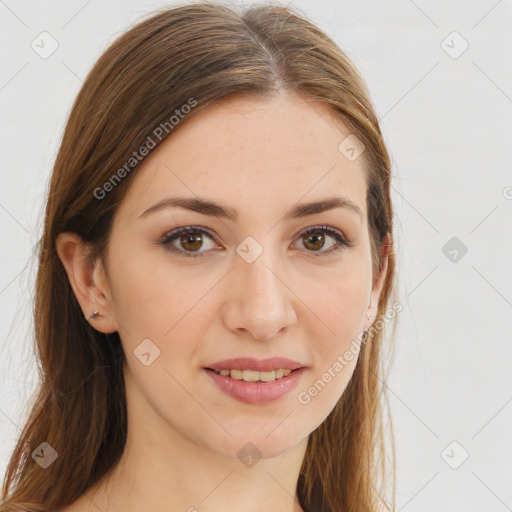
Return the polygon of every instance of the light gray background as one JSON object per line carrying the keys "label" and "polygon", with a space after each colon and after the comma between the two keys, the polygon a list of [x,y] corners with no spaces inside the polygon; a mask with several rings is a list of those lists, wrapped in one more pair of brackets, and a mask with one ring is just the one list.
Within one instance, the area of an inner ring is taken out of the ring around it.
{"label": "light gray background", "polygon": [[[407,512],[506,511],[512,508],[512,371],[512,279],[511,212],[512,208],[511,137],[512,103],[512,6],[510,0],[454,1],[296,1],[292,4],[305,12],[347,52],[367,80],[393,161],[395,176],[393,185],[402,309],[396,358],[389,388],[397,442],[398,509]],[[73,0],[48,2],[0,0],[0,45],[1,169],[0,206],[1,251],[0,256],[0,348],[1,387],[0,408],[0,472],[4,469],[37,378],[31,343],[31,303],[36,264],[29,258],[40,235],[44,196],[62,131],[72,103],[89,69],[111,41],[150,11],[173,3],[160,1]],[[30,47],[44,30],[58,42],[58,49],[45,60]],[[457,237],[455,253],[443,248],[452,237]],[[469,48],[456,58],[466,40]],[[467,246],[467,254],[461,255],[460,244]],[[470,457],[455,470],[466,454]]]}

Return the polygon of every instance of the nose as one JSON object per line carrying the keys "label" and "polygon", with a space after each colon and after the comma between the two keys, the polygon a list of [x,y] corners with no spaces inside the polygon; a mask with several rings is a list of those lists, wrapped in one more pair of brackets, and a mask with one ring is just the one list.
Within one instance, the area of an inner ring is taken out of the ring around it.
{"label": "nose", "polygon": [[269,340],[275,337],[283,335],[297,320],[293,304],[295,296],[286,277],[288,273],[283,269],[283,265],[277,265],[275,258],[268,257],[268,251],[264,251],[253,263],[248,263],[241,258],[237,257],[230,275],[226,299],[223,309],[224,322],[227,327],[238,335],[260,340]]}

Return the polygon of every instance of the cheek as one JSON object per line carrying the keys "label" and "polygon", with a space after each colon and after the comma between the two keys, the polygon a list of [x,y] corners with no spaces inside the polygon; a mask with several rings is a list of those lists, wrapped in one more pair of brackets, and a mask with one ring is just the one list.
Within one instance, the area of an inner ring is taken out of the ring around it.
{"label": "cheek", "polygon": [[299,290],[300,296],[304,303],[305,318],[311,318],[311,328],[317,330],[318,334],[323,333],[317,339],[325,340],[324,346],[326,350],[338,348],[348,339],[358,334],[364,326],[364,317],[368,307],[371,289],[369,271],[359,267],[344,268],[339,272],[324,276],[320,279],[304,279],[301,283]]}
{"label": "cheek", "polygon": [[[122,328],[121,337],[128,365],[142,386],[157,398],[163,388],[168,393],[170,388],[174,389],[174,397],[181,389],[171,376],[175,377],[178,382],[186,382],[197,376],[198,355],[201,351],[201,343],[211,325],[212,315],[216,310],[211,302],[216,293],[213,288],[218,277],[206,278],[199,264],[196,269],[189,268],[185,271],[164,261],[160,254],[152,258],[148,251],[138,254],[134,251],[119,260],[113,278],[116,284],[115,295],[115,314]],[[145,368],[135,356],[142,343],[146,343],[157,356],[150,368]]]}
{"label": "cheek", "polygon": [[304,312],[305,318],[309,318],[309,338],[315,342],[312,347],[314,364],[310,376],[298,392],[298,402],[309,411],[315,411],[316,418],[323,418],[329,414],[345,390],[356,366],[360,348],[360,338],[364,325],[370,291],[370,282],[361,268],[357,272],[355,268],[353,272],[335,275],[326,286],[325,281],[308,295],[307,306],[314,314]]}
{"label": "cheek", "polygon": [[[343,394],[351,378],[357,363],[361,344],[360,335],[362,331],[360,318],[361,314],[361,307],[364,302],[360,301],[359,307],[354,303],[347,304],[341,302],[338,295],[338,308],[326,309],[323,319],[330,328],[335,331],[335,335],[314,337],[315,342],[313,349],[314,357],[314,364],[308,377],[297,393],[297,401],[307,413],[318,419],[318,425],[327,417]],[[355,298],[352,294],[345,298]],[[314,336],[314,331],[310,334]]]}
{"label": "cheek", "polygon": [[123,254],[119,250],[119,255],[112,263],[112,291],[115,315],[127,352],[134,349],[145,338],[151,339],[162,351],[172,337],[181,330],[190,327],[190,315],[200,298],[200,288],[196,291],[190,280],[185,280],[176,267],[162,264],[162,258],[154,252],[133,249]]}

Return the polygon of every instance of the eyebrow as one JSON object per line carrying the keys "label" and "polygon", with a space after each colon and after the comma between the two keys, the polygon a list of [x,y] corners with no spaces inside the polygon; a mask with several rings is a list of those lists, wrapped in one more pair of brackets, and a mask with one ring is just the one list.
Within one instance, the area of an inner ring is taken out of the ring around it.
{"label": "eyebrow", "polygon": [[[202,214],[214,217],[223,218],[236,222],[238,219],[238,211],[233,208],[221,205],[212,201],[200,198],[174,197],[170,197],[162,200],[152,206],[143,212],[139,218],[145,217],[151,213],[167,208],[182,208]],[[352,201],[345,197],[331,197],[316,201],[297,204],[284,215],[285,220],[300,218],[320,213],[337,208],[344,208],[357,214],[363,221],[363,214],[360,208]]]}

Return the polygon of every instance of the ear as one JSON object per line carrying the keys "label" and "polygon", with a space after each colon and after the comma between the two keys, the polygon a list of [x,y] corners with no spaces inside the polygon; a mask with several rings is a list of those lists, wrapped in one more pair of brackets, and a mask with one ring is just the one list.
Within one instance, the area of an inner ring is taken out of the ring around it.
{"label": "ear", "polygon": [[118,325],[113,314],[113,306],[107,276],[100,260],[92,261],[87,257],[89,245],[83,242],[80,236],[75,233],[63,232],[58,235],[56,241],[56,247],[58,255],[66,271],[70,284],[81,307],[85,318],[89,319],[93,311],[99,311],[99,317],[89,320],[92,326],[99,331],[106,334],[118,331]]}
{"label": "ear", "polygon": [[371,316],[371,320],[367,319],[367,325],[366,329],[369,329],[376,317],[380,297],[387,273],[388,267],[388,256],[390,253],[390,249],[392,246],[392,238],[390,233],[387,233],[384,237],[380,251],[381,257],[381,266],[378,275],[374,281],[370,297],[370,303],[367,314]]}

